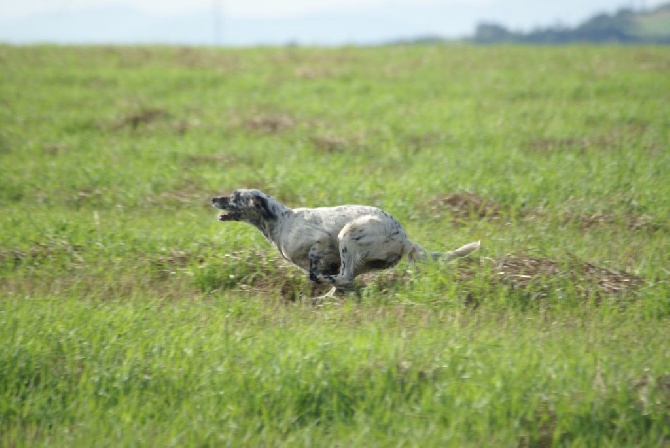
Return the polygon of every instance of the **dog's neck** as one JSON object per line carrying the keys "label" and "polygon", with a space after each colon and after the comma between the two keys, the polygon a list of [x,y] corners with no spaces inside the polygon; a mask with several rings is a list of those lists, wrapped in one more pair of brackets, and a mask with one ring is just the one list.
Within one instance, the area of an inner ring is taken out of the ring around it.
{"label": "dog's neck", "polygon": [[[281,229],[281,222],[280,218],[272,221],[266,221],[264,224],[264,228],[259,227],[264,236],[272,243],[279,247],[281,238],[280,238],[282,230]],[[284,211],[284,215],[285,214],[293,213],[289,208],[287,211]]]}
{"label": "dog's neck", "polygon": [[285,221],[286,216],[293,213],[292,209],[280,203],[270,200],[267,204],[267,209],[262,219],[256,222],[251,222],[251,224],[258,228],[268,240],[276,245],[279,245],[281,232],[281,223]]}

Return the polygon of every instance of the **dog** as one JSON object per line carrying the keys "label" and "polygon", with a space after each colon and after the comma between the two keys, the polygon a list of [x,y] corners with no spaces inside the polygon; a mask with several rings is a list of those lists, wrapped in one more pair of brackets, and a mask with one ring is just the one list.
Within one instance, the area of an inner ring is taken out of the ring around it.
{"label": "dog", "polygon": [[276,247],[282,257],[306,271],[313,282],[330,284],[334,287],[323,297],[328,297],[351,288],[355,277],[364,273],[393,267],[405,256],[411,261],[420,261],[428,258],[450,260],[469,255],[480,247],[479,241],[468,244],[447,253],[430,252],[409,240],[401,224],[387,212],[376,207],[360,205],[347,205],[328,207],[292,209],[259,190],[251,189],[238,189],[228,196],[215,197],[210,200],[214,207],[224,211],[217,217],[220,222],[236,221],[249,223],[261,231],[267,240]]}

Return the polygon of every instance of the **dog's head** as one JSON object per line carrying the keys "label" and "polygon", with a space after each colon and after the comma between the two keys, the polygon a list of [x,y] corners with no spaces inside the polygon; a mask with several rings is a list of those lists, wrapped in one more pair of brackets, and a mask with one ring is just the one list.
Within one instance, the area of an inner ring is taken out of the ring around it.
{"label": "dog's head", "polygon": [[212,198],[211,202],[214,207],[226,211],[218,216],[219,221],[241,221],[250,223],[260,228],[265,227],[263,224],[276,220],[279,206],[272,198],[259,190],[249,189],[239,189],[234,191],[230,196],[224,196]]}

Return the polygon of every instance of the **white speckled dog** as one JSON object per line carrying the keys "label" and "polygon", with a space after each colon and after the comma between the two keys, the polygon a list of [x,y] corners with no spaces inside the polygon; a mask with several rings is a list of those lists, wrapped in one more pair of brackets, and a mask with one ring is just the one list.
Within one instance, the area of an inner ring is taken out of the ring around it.
{"label": "white speckled dog", "polygon": [[435,259],[449,260],[466,256],[479,248],[479,242],[470,243],[453,251],[444,253],[429,252],[409,240],[401,224],[388,213],[376,207],[357,205],[347,205],[332,207],[290,209],[257,189],[237,189],[230,196],[214,197],[211,205],[226,212],[218,216],[219,221],[242,221],[253,225],[259,229],[270,242],[274,244],[284,258],[308,272],[311,281],[333,285],[327,296],[351,285],[356,276],[370,271],[389,268],[397,264],[404,255],[412,261],[423,260],[430,256]]}

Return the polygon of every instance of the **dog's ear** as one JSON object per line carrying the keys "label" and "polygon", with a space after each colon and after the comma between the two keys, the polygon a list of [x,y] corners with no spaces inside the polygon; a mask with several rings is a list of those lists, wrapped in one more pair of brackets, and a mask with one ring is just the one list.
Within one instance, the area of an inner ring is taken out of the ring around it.
{"label": "dog's ear", "polygon": [[263,199],[257,196],[252,196],[249,201],[249,203],[250,207],[254,208],[259,209],[263,208]]}
{"label": "dog's ear", "polygon": [[262,215],[265,215],[267,211],[267,201],[265,198],[257,196],[252,196],[249,201],[249,203],[250,207],[257,210],[261,212]]}
{"label": "dog's ear", "polygon": [[263,218],[267,220],[276,218],[276,215],[270,209],[268,205],[268,201],[265,197],[253,196],[250,200],[250,204],[254,209],[258,210]]}

